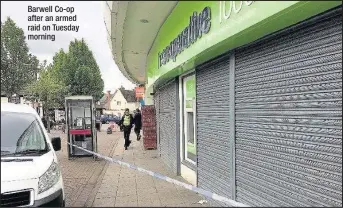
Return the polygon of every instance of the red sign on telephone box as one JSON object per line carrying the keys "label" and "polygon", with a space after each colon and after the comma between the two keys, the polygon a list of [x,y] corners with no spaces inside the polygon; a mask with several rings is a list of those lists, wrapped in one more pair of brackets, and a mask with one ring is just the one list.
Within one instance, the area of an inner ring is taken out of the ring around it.
{"label": "red sign on telephone box", "polygon": [[145,92],[144,87],[137,87],[136,86],[135,91],[136,98],[144,98],[144,90]]}

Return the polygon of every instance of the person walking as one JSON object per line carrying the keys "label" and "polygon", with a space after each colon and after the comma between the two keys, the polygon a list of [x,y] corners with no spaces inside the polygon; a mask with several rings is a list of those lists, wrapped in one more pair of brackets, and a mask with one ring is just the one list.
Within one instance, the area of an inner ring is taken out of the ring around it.
{"label": "person walking", "polygon": [[132,141],[130,139],[130,135],[133,123],[133,117],[130,113],[128,108],[126,108],[123,116],[119,124],[122,125],[123,125],[124,135],[125,142],[124,145],[126,151]]}
{"label": "person walking", "polygon": [[61,124],[62,122],[62,133],[65,133],[66,123],[63,117]]}
{"label": "person walking", "polygon": [[134,132],[135,132],[137,136],[137,140],[138,142],[141,138],[140,132],[142,127],[142,118],[141,113],[139,109],[136,109],[136,112],[134,116],[134,123],[135,127],[134,128]]}

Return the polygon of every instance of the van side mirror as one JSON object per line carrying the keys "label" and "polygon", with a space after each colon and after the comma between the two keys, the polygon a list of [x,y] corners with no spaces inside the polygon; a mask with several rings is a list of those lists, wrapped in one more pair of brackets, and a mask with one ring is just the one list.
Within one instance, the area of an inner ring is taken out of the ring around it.
{"label": "van side mirror", "polygon": [[51,139],[52,145],[55,151],[60,151],[61,149],[61,138],[59,137],[54,137]]}

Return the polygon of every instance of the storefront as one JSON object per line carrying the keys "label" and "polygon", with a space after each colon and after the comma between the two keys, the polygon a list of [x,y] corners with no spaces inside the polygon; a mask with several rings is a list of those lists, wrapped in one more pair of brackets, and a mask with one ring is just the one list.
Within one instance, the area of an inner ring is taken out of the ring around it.
{"label": "storefront", "polygon": [[156,108],[158,145],[161,157],[169,168],[196,186],[251,206],[342,206],[342,29],[342,9],[341,2],[287,2],[222,1],[218,2],[178,2],[159,29],[148,54],[146,65],[146,103],[154,104]]}

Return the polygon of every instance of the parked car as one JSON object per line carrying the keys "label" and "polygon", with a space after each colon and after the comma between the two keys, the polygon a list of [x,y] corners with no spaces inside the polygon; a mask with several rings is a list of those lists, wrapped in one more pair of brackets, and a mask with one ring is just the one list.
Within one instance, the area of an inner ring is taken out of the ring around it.
{"label": "parked car", "polygon": [[100,120],[101,120],[101,123],[104,124],[106,123],[107,124],[111,122],[113,122],[118,123],[120,119],[118,116],[114,115],[103,115]]}
{"label": "parked car", "polygon": [[54,207],[65,207],[65,194],[63,181],[57,157],[55,151],[61,150],[61,141],[60,137],[55,137],[50,139],[48,134],[45,129],[42,121],[35,110],[31,107],[23,104],[1,103],[1,207],[31,206]]}
{"label": "parked car", "polygon": [[102,124],[105,124],[109,122],[106,120],[108,120],[108,116],[106,115],[101,115],[100,120]]}
{"label": "parked car", "polygon": [[115,115],[109,119],[112,119],[110,120],[116,123],[117,125],[119,123],[120,119],[118,116]]}

